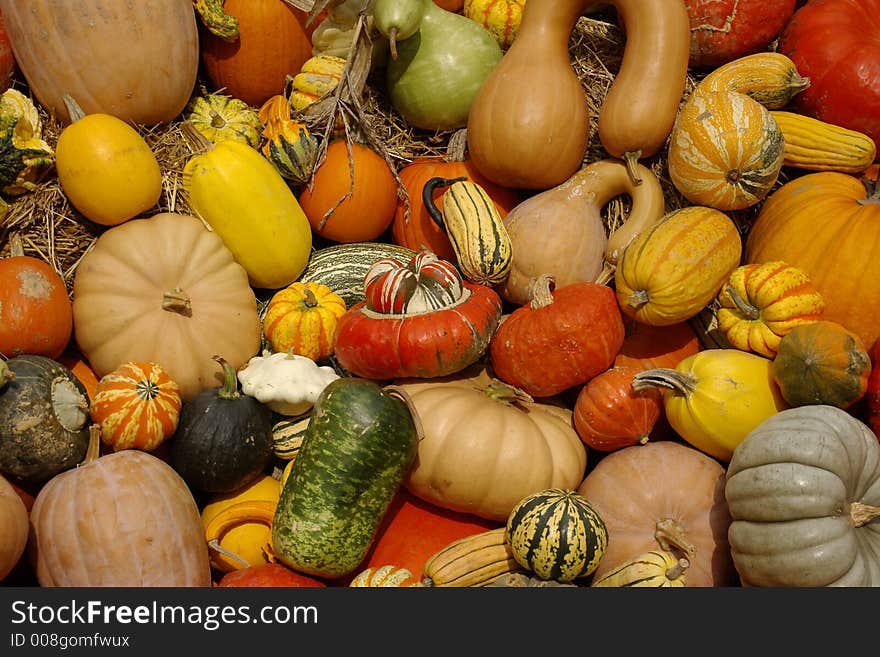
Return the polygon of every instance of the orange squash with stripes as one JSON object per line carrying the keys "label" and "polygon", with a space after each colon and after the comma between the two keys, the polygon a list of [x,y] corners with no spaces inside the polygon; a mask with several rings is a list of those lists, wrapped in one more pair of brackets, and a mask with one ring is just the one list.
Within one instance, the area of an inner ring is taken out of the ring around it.
{"label": "orange squash with stripes", "polygon": [[693,204],[706,206],[725,211],[739,210],[753,206],[765,197],[776,182],[784,161],[784,137],[769,110],[745,94],[728,91],[707,92],[698,90],[682,106],[671,133],[668,151],[668,168],[671,180],[678,191]]}
{"label": "orange squash with stripes", "polygon": [[292,352],[316,361],[330,356],[333,352],[333,338],[338,320],[347,310],[345,301],[328,286],[315,282],[294,282],[287,287],[276,292],[269,301],[263,323],[264,334],[275,352]]}
{"label": "orange squash with stripes", "polygon": [[150,452],[171,437],[177,428],[182,401],[179,386],[160,365],[152,362],[129,362],[123,364],[100,379],[95,396],[90,406],[90,415],[93,421],[100,426],[102,442],[114,450],[135,449]]}

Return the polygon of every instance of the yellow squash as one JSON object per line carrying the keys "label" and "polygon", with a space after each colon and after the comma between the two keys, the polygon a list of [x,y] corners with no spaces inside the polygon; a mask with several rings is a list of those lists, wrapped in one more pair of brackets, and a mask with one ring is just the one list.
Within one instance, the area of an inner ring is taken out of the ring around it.
{"label": "yellow squash", "polygon": [[305,269],[311,251],[312,241],[311,227],[293,192],[273,165],[256,150],[238,141],[228,139],[213,145],[189,123],[184,123],[184,132],[198,150],[186,163],[183,173],[183,185],[190,206],[221,238],[247,273],[252,288],[280,289],[295,281]]}
{"label": "yellow squash", "polygon": [[795,327],[820,320],[824,311],[824,299],[803,270],[780,261],[745,264],[734,270],[718,296],[719,307],[716,312],[718,327],[732,346],[745,351],[750,351],[769,358],[775,357],[781,339]]}
{"label": "yellow squash", "polygon": [[689,566],[689,561],[685,558],[679,558],[668,551],[657,549],[638,555],[605,573],[592,581],[591,587],[651,587],[655,588],[682,587],[686,586],[686,571]]}
{"label": "yellow squash", "polygon": [[634,376],[632,386],[635,391],[651,388],[662,388],[665,413],[670,425],[686,441],[701,451],[722,461],[728,462],[737,446],[752,429],[771,416],[788,407],[779,389],[772,381],[770,373],[771,359],[735,349],[706,349],[686,358],[675,368],[657,368],[643,371]]}

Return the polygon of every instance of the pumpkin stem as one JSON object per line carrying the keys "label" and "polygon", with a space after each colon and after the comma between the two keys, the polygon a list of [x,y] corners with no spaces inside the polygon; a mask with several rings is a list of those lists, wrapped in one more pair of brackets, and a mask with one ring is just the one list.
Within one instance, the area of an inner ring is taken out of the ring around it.
{"label": "pumpkin stem", "polygon": [[304,300],[304,304],[306,308],[314,308],[319,305],[318,301],[313,291],[308,286],[304,286],[303,289]]}
{"label": "pumpkin stem", "polygon": [[871,204],[880,204],[880,178],[880,174],[872,180],[866,175],[861,177],[861,181],[866,190],[867,195],[865,199],[861,199],[857,202],[862,205]]}
{"label": "pumpkin stem", "polygon": [[625,162],[627,173],[633,185],[640,185],[642,180],[638,172],[638,163],[643,151],[639,150],[625,152],[623,158]]}
{"label": "pumpkin stem", "polygon": [[449,140],[444,161],[449,162],[462,162],[466,160],[467,140],[467,128],[460,128],[452,134]]}
{"label": "pumpkin stem", "polygon": [[606,285],[613,279],[616,269],[616,265],[607,261],[603,262],[603,268],[594,282],[601,285]]}
{"label": "pumpkin stem", "polygon": [[485,394],[492,400],[511,405],[534,402],[534,398],[521,389],[506,383],[496,378],[492,377],[484,389]]}
{"label": "pumpkin stem", "polygon": [[[249,566],[247,562],[237,555],[220,547],[220,543],[227,532],[241,525],[251,523],[260,523],[271,529],[277,503],[269,500],[247,500],[230,505],[221,511],[205,526],[205,535],[208,546],[224,555]],[[268,554],[270,550],[263,549]]]}
{"label": "pumpkin stem", "polygon": [[411,397],[407,391],[400,386],[388,385],[383,388],[390,395],[399,399],[407,406],[413,420],[419,443],[424,439],[424,429],[419,414]]}
{"label": "pumpkin stem", "polygon": [[697,382],[695,378],[687,374],[672,368],[654,368],[637,373],[633,376],[632,389],[636,391],[657,387],[669,389],[675,394],[686,396],[690,394],[695,390]]}
{"label": "pumpkin stem", "polygon": [[64,93],[62,100],[68,112],[71,123],[83,118],[85,114],[81,107],[78,104],[70,95]]}
{"label": "pumpkin stem", "polygon": [[665,575],[667,579],[674,580],[680,577],[685,570],[689,567],[690,563],[686,558],[680,558],[677,563],[666,571]]}
{"label": "pumpkin stem", "polygon": [[191,317],[192,313],[191,300],[188,294],[180,288],[174,288],[163,293],[162,309],[170,312],[174,312],[187,317]]}
{"label": "pumpkin stem", "polygon": [[850,506],[850,513],[855,527],[860,527],[865,525],[880,517],[880,507],[865,504],[858,502],[853,502]]}
{"label": "pumpkin stem", "polygon": [[541,274],[532,281],[530,295],[531,299],[530,306],[534,310],[545,307],[553,303],[553,297],[552,292],[555,287],[555,280],[553,276],[549,274]]}
{"label": "pumpkin stem", "polygon": [[627,301],[628,306],[634,310],[638,310],[639,309],[648,303],[649,299],[647,291],[642,289],[643,290],[637,290],[632,293]]}
{"label": "pumpkin stem", "polygon": [[757,320],[760,316],[760,312],[758,308],[744,300],[732,285],[725,286],[725,291],[731,298],[734,304],[743,316],[749,320]]}
{"label": "pumpkin stem", "polygon": [[99,424],[94,423],[89,426],[89,440],[85,457],[82,462],[77,465],[77,467],[82,467],[97,460],[100,456],[101,440],[101,428]]}
{"label": "pumpkin stem", "polygon": [[215,110],[211,109],[210,112],[211,121],[210,121],[212,128],[221,128],[225,126],[227,122],[221,114]]}
{"label": "pumpkin stem", "polygon": [[677,520],[670,518],[664,518],[657,521],[655,528],[654,536],[658,543],[662,549],[670,552],[675,548],[684,552],[691,561],[696,554],[696,547],[686,539],[686,531],[683,525]]}
{"label": "pumpkin stem", "polygon": [[238,382],[236,369],[221,356],[215,355],[212,358],[220,364],[223,369],[224,381],[223,385],[218,393],[218,397],[222,399],[234,399],[239,397]]}
{"label": "pumpkin stem", "polygon": [[185,120],[180,123],[181,133],[186,143],[194,154],[201,154],[209,151],[215,146],[208,138],[199,131],[191,121]]}
{"label": "pumpkin stem", "polygon": [[423,203],[431,218],[440,229],[445,230],[442,213],[437,207],[433,199],[433,193],[435,188],[439,186],[448,186],[461,181],[467,180],[467,176],[461,176],[456,178],[448,179],[440,177],[433,177],[428,180],[423,187],[422,194]]}
{"label": "pumpkin stem", "polygon": [[209,548],[219,553],[228,558],[241,564],[243,568],[249,568],[252,564],[237,554],[221,546],[220,542],[216,539],[213,539],[207,542]]}

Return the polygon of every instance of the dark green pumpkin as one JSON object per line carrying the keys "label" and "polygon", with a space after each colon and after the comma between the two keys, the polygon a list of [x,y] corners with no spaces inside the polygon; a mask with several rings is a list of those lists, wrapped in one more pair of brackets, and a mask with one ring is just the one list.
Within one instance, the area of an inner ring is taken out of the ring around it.
{"label": "dark green pumpkin", "polygon": [[549,488],[530,495],[521,500],[512,510],[507,520],[506,531],[513,555],[519,564],[542,579],[569,582],[590,575],[597,567],[607,548],[608,534],[604,521],[587,499],[574,491],[557,488]]}
{"label": "dark green pumpkin", "polygon": [[84,387],[68,368],[52,359],[36,355],[22,355],[8,359],[4,364],[11,376],[7,375],[5,386],[0,387],[0,473],[28,483],[37,484],[44,482],[60,472],[73,468],[84,459],[89,441],[88,397]]}
{"label": "dark green pumpkin", "polygon": [[182,406],[177,430],[169,442],[169,462],[191,488],[208,493],[229,493],[240,489],[252,483],[265,472],[274,459],[272,431],[274,416],[269,408],[254,398],[240,393],[235,369],[222,358],[215,358],[224,369],[224,383],[221,387],[203,391]]}
{"label": "dark green pumpkin", "polygon": [[272,527],[272,547],[277,559],[299,572],[332,579],[348,575],[362,562],[373,542],[380,523],[416,458],[420,435],[417,422],[404,395],[365,379],[345,377],[333,381],[325,387],[313,407],[301,447],[296,456],[276,507]]}

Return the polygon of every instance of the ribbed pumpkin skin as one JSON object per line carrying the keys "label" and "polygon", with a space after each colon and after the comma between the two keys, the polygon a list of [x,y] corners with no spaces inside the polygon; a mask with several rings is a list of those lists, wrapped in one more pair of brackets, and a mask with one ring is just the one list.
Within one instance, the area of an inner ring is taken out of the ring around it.
{"label": "ribbed pumpkin skin", "polygon": [[34,0],[23,3],[16,0],[1,0],[0,8],[17,62],[37,100],[65,124],[71,121],[61,96],[70,94],[86,114],[104,112],[128,122],[148,125],[169,122],[179,114],[189,100],[197,75],[199,63],[199,39],[196,18],[191,0],[147,0],[131,3],[108,3],[96,0],[72,3],[55,0]]}
{"label": "ribbed pumpkin skin", "polygon": [[[185,483],[169,465],[158,458],[140,450],[125,450],[107,455],[51,479],[39,492],[30,515],[36,574],[40,586],[48,587],[211,587],[209,555],[197,504]],[[112,499],[111,505],[97,503]]]}
{"label": "ribbed pumpkin skin", "polygon": [[[128,360],[159,363],[179,385],[184,401],[219,384],[218,367],[212,356],[218,353],[238,368],[258,351],[260,343],[260,322],[253,291],[249,286],[246,272],[234,259],[217,234],[207,230],[197,218],[165,212],[147,219],[135,219],[105,232],[79,263],[74,281],[73,315],[77,343],[100,378]],[[171,310],[163,296],[178,287],[191,302],[191,314]],[[224,318],[218,328],[217,317]]]}
{"label": "ribbed pumpkin skin", "polygon": [[776,181],[783,164],[784,144],[782,133],[769,111],[759,103],[744,94],[729,92],[702,92],[698,90],[688,98],[680,111],[671,134],[668,151],[668,168],[671,179],[677,190],[693,204],[707,206],[726,211],[742,209],[755,205],[765,197]]}
{"label": "ribbed pumpkin skin", "polygon": [[506,531],[513,555],[518,563],[543,579],[567,582],[590,575],[596,568],[603,557],[608,543],[608,531],[600,515],[587,499],[572,490],[558,489],[547,489],[528,496],[516,505],[511,512],[506,524]]}
{"label": "ribbed pumpkin skin", "polygon": [[282,92],[286,74],[295,75],[306,60],[312,57],[310,36],[303,26],[306,13],[281,0],[225,0],[223,8],[225,12],[238,18],[239,38],[229,43],[205,30],[200,30],[201,60],[208,77],[216,89],[225,88],[226,92],[257,108],[271,96]]}
{"label": "ribbed pumpkin skin", "polygon": [[774,110],[787,106],[793,97],[805,89],[809,84],[809,80],[799,75],[796,65],[790,58],[778,52],[767,51],[739,57],[713,69],[698,83],[699,91],[733,91],[746,94],[768,109]]}
{"label": "ribbed pumpkin skin", "polygon": [[796,327],[780,341],[778,351],[771,365],[771,373],[783,396],[792,407],[810,404],[823,404],[848,409],[865,395],[871,370],[871,359],[858,336],[836,322],[819,321]]}
{"label": "ribbed pumpkin skin", "polygon": [[102,440],[116,451],[135,448],[150,452],[171,436],[177,428],[182,401],[178,384],[158,364],[129,362],[104,376],[99,383],[96,396],[92,401],[89,410],[92,420],[101,426]]}
{"label": "ribbed pumpkin skin", "polygon": [[577,490],[588,500],[601,516],[608,530],[608,547],[594,574],[594,578],[599,578],[625,561],[659,547],[658,537],[678,537],[672,543],[678,556],[684,556],[681,546],[692,546],[693,554],[688,556],[687,585],[693,587],[728,586],[736,583],[736,575],[731,558],[727,535],[730,519],[724,495],[725,470],[716,460],[689,446],[670,441],[660,441],[622,449],[603,457],[587,475]]}
{"label": "ribbed pumpkin skin", "polygon": [[613,366],[634,366],[640,369],[649,369],[659,367],[675,367],[681,360],[701,350],[699,339],[693,328],[686,322],[661,326],[655,326],[639,322],[629,317],[624,317],[625,335],[624,341],[614,361]]}
{"label": "ribbed pumpkin skin", "polygon": [[24,552],[29,535],[28,511],[22,499],[8,481],[0,474],[0,584],[6,578],[16,565]]}
{"label": "ribbed pumpkin skin", "polygon": [[741,238],[731,219],[722,212],[708,207],[688,206],[669,213],[658,223],[638,235],[625,250],[620,259],[615,275],[615,285],[618,302],[623,313],[638,321],[656,326],[663,326],[683,322],[694,316],[714,298],[731,273],[740,263],[742,248]]}
{"label": "ribbed pumpkin skin", "polygon": [[781,339],[795,327],[821,320],[824,309],[824,300],[812,284],[805,272],[780,261],[742,265],[733,272],[718,296],[719,307],[716,313],[719,328],[733,347],[771,358],[775,356]]}
{"label": "ribbed pumpkin skin", "polygon": [[346,310],[345,302],[324,284],[295,282],[289,286],[275,293],[270,300],[263,321],[263,331],[275,352],[285,352],[291,349],[295,353],[317,361],[333,353],[333,337],[338,319]]}
{"label": "ribbed pumpkin skin", "polygon": [[[859,335],[867,349],[871,349],[880,333],[880,289],[865,282],[880,279],[880,260],[876,257],[880,244],[877,226],[880,221],[880,200],[875,195],[869,198],[865,187],[857,177],[837,172],[819,172],[802,175],[786,183],[765,200],[752,225],[745,244],[745,262],[754,263],[782,260],[805,271],[825,301],[824,319],[838,322]],[[816,217],[823,217],[817,224]]]}
{"label": "ribbed pumpkin skin", "polygon": [[552,291],[552,301],[541,306],[526,305],[514,310],[496,330],[489,344],[490,357],[496,376],[503,381],[515,386],[536,397],[552,396],[588,380],[610,367],[624,340],[623,320],[612,290],[606,286],[589,282],[569,284]]}
{"label": "ribbed pumpkin skin", "polygon": [[880,587],[880,526],[876,519],[860,526],[852,516],[856,503],[880,508],[880,444],[869,428],[842,409],[821,405],[808,405],[781,412],[760,425],[738,447],[728,467],[724,493],[733,520],[729,528],[730,552],[743,584],[753,586],[817,587],[822,586]]}
{"label": "ribbed pumpkin skin", "polygon": [[642,368],[634,366],[615,366],[599,374],[586,383],[577,396],[573,409],[574,427],[586,445],[601,452],[608,452],[627,446],[645,443],[663,413],[663,404],[659,390],[644,390],[636,392],[632,390],[632,379]]}

